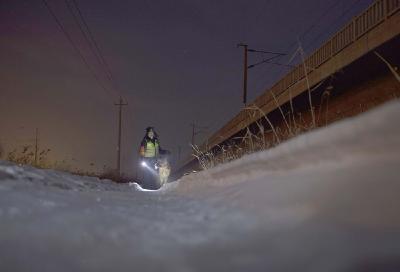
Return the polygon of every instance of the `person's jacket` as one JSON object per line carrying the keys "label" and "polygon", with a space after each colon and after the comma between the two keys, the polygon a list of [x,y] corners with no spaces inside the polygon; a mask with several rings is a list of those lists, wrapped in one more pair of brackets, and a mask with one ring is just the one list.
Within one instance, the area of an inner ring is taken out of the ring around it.
{"label": "person's jacket", "polygon": [[154,158],[159,156],[160,151],[160,147],[158,139],[155,137],[152,139],[151,139],[147,136],[145,136],[142,141],[141,143],[139,152],[140,156],[147,158]]}

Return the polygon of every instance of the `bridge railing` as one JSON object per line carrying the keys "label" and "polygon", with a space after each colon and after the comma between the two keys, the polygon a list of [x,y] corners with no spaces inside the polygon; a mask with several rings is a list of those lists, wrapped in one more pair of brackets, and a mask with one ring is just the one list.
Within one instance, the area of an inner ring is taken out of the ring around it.
{"label": "bridge railing", "polygon": [[[307,73],[310,73],[314,70],[337,54],[369,31],[399,9],[400,7],[400,0],[377,0],[362,13],[354,18],[351,22],[346,25],[329,40],[307,58],[305,62]],[[291,71],[276,84],[272,87],[271,91],[274,91],[274,95],[280,95],[287,89],[305,77],[304,69],[301,64],[296,67]]]}
{"label": "bridge railing", "polygon": [[[358,38],[367,32],[372,28],[384,20],[386,16],[387,12],[385,12],[385,6],[388,7],[387,3],[391,1],[384,0],[380,0],[375,2],[362,14],[357,17],[353,20],[352,24],[354,24],[355,33],[354,34],[356,39]],[[396,3],[392,3],[390,4],[394,4]]]}
{"label": "bridge railing", "polygon": [[[400,0],[376,0],[362,13],[354,18],[318,49],[312,53],[309,57],[305,59],[305,63],[307,75],[333,57],[345,48],[350,45],[394,13],[400,9]],[[287,91],[289,87],[301,81],[305,76],[303,64],[299,64],[294,68],[285,76],[276,83],[267,91],[255,100],[253,104],[262,109],[265,105],[274,101],[271,92],[278,97]],[[208,140],[208,146],[202,148],[212,147],[220,143],[230,137],[242,127],[244,123],[248,122],[249,117],[247,111],[243,110]]]}
{"label": "bridge railing", "polygon": [[[377,0],[369,8],[346,25],[305,60],[305,62],[307,73],[310,73],[344,49],[381,22],[400,8],[400,0]],[[278,96],[285,92],[288,88],[300,81],[305,77],[305,72],[302,65],[299,65],[293,69],[284,77],[275,84],[270,90],[276,96]],[[260,108],[271,101],[271,95],[265,92],[262,96],[258,97],[254,103]]]}
{"label": "bridge railing", "polygon": [[400,0],[387,0],[386,2],[386,6],[387,14],[385,15],[389,16],[391,15],[398,10],[399,10],[400,4]]}

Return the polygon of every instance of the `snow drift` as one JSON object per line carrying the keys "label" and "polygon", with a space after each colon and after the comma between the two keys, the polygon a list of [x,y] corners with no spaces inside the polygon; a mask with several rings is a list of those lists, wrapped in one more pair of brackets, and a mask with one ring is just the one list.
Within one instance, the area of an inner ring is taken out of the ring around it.
{"label": "snow drift", "polygon": [[230,271],[400,271],[400,129],[399,125],[400,101],[393,101],[373,111],[300,136],[276,147],[209,170],[186,176],[158,191],[140,191],[138,186],[121,185],[92,178],[74,176],[66,173],[18,166],[5,162],[0,162],[0,271]]}

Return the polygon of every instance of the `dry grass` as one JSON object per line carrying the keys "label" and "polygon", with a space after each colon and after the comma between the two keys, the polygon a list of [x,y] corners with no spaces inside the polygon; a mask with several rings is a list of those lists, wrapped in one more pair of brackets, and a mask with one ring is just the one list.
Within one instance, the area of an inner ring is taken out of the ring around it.
{"label": "dry grass", "polygon": [[16,148],[14,149],[10,152],[8,152],[6,156],[6,160],[19,164],[28,165],[30,165],[41,168],[48,168],[49,164],[47,157],[48,153],[52,150],[48,149],[44,149],[38,150],[37,155],[37,160],[35,163],[35,153],[34,146],[30,145],[25,145],[20,148]]}
{"label": "dry grass", "polygon": [[252,132],[251,127],[246,127],[244,136],[232,138],[226,143],[210,148],[206,146],[205,151],[196,146],[192,146],[193,155],[198,161],[202,169],[209,169],[217,165],[237,159],[245,155],[264,150],[275,146],[286,140],[313,129],[317,127],[321,120],[324,119],[324,125],[328,125],[328,120],[329,98],[334,87],[329,85],[323,93],[321,99],[317,115],[312,102],[311,93],[325,83],[325,79],[317,85],[311,88],[309,83],[307,69],[304,59],[304,53],[300,44],[296,53],[300,54],[305,74],[305,79],[307,84],[309,108],[311,115],[311,122],[306,122],[301,113],[296,113],[294,109],[292,96],[289,90],[289,103],[290,107],[289,111],[285,113],[280,104],[276,96],[272,91],[270,93],[281,116],[283,126],[275,126],[261,108],[253,104],[245,108],[249,115],[249,119],[256,120],[254,123],[257,128],[257,132]]}
{"label": "dry grass", "polygon": [[[333,87],[329,86],[321,96],[321,103],[316,115],[314,107],[312,110],[316,120],[309,122],[305,121],[301,113],[295,113],[292,105],[286,114],[278,103],[277,98],[274,99],[283,121],[281,126],[275,126],[262,109],[254,105],[246,107],[250,118],[258,120],[254,122],[256,128],[256,132],[252,131],[249,126],[245,128],[245,135],[238,137],[234,137],[224,144],[216,146],[212,148],[206,147],[202,150],[197,146],[192,146],[193,153],[192,154],[198,161],[203,170],[212,168],[216,166],[239,158],[245,155],[265,150],[280,144],[282,141],[287,140],[305,132],[309,131],[315,128],[318,120],[318,124],[323,119],[324,125],[328,125],[328,119],[329,99]],[[258,115],[262,117],[257,119]]]}
{"label": "dry grass", "polygon": [[[14,148],[11,152],[5,153],[0,147],[0,158],[3,158],[3,154],[5,160],[15,163],[19,165],[30,165],[38,168],[47,169],[53,169],[66,172],[73,174],[84,176],[90,176],[97,177],[103,179],[109,179],[118,182],[122,182],[130,178],[118,175],[115,170],[109,169],[104,166],[103,173],[99,174],[92,171],[86,171],[75,168],[66,160],[67,159],[54,161],[49,160],[48,155],[51,150],[49,149],[43,149],[38,151],[37,158],[37,163],[35,163],[35,157],[34,146],[30,145],[25,145],[18,148]],[[90,166],[94,168],[94,163],[91,163]]]}
{"label": "dry grass", "polygon": [[305,61],[305,53],[299,41],[299,50],[301,57],[303,67],[306,81],[307,85],[308,95],[310,111],[311,113],[313,125],[314,129],[316,127],[315,110],[312,103],[311,93],[311,89],[308,76],[308,72]]}
{"label": "dry grass", "polygon": [[[192,154],[198,161],[202,169],[209,169],[221,164],[237,159],[245,155],[271,148],[279,144],[284,140],[286,140],[313,128],[312,124],[305,126],[300,114],[296,122],[296,119],[294,112],[288,112],[286,116],[283,111],[279,106],[281,114],[285,124],[284,129],[274,126],[262,109],[254,105],[252,105],[246,108],[250,118],[254,119],[255,116],[262,116],[258,120],[254,122],[258,132],[254,132],[248,127],[246,127],[244,136],[236,137],[231,139],[226,143],[222,145],[218,145],[212,148],[205,147],[206,152],[202,150],[197,146],[192,146],[193,154]],[[267,128],[264,124],[268,124]]]}

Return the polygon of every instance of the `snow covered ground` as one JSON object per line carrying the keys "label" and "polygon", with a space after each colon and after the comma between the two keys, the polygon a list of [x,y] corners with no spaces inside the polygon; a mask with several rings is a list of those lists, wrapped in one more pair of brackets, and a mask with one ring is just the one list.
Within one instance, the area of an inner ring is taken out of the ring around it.
{"label": "snow covered ground", "polygon": [[298,137],[268,151],[254,154],[214,169],[186,176],[158,191],[143,191],[135,184],[121,184],[49,170],[41,170],[0,161],[0,271],[313,271],[317,272],[342,271],[400,271],[400,120],[400,102],[394,101],[371,112]]}

